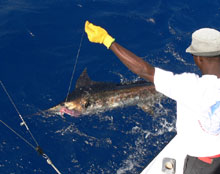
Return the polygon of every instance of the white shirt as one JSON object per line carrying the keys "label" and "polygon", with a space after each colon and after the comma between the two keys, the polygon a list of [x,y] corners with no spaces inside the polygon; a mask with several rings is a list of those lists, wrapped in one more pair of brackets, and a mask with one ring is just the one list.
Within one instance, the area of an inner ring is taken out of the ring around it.
{"label": "white shirt", "polygon": [[201,77],[195,74],[191,73],[186,73],[175,75],[171,72],[167,71],[157,68],[155,68],[154,85],[155,83],[156,90],[162,93],[172,99],[177,101],[177,120],[176,124],[177,132],[178,136],[181,137],[181,141],[180,150],[184,150],[189,155],[199,157],[206,157],[215,155],[220,154],[220,80],[214,75],[204,75]]}

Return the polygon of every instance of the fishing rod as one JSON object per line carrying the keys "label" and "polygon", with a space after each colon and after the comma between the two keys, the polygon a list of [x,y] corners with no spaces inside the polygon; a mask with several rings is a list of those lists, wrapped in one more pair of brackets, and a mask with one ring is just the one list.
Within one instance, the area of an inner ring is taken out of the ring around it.
{"label": "fishing rod", "polygon": [[20,118],[22,122],[21,121],[20,126],[25,126],[26,129],[29,133],[32,138],[32,139],[35,143],[35,146],[28,141],[22,136],[13,129],[3,121],[1,119],[0,121],[1,123],[16,135],[22,140],[26,143],[32,148],[40,154],[46,161],[57,173],[57,174],[61,174],[61,173],[55,166],[52,162],[50,158],[49,158],[47,154],[44,153],[42,149],[39,145],[37,141],[33,135],[25,121],[20,113],[13,100],[9,94],[7,90],[2,81],[0,81],[1,86],[4,91],[6,94],[11,103],[15,109]]}

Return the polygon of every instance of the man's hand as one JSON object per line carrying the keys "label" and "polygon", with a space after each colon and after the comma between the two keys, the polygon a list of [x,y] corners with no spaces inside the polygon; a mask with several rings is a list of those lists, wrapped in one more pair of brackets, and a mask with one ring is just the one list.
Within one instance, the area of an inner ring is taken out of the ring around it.
{"label": "man's hand", "polygon": [[85,32],[87,33],[89,41],[91,42],[103,44],[109,49],[111,45],[115,40],[115,39],[110,36],[107,32],[106,30],[99,26],[94,25],[88,21],[86,21],[85,26]]}

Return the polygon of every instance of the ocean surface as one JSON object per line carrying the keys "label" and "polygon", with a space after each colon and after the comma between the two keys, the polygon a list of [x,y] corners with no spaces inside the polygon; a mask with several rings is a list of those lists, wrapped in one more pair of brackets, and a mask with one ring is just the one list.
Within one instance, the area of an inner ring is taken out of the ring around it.
{"label": "ocean surface", "polygon": [[[91,79],[97,81],[120,83],[136,81],[140,79],[123,65],[112,52],[106,49],[103,45],[90,43],[84,33],[84,24],[86,20],[103,27],[122,45],[153,65],[176,73],[189,72],[200,73],[194,64],[191,55],[184,53],[191,41],[191,33],[202,27],[211,27],[220,30],[220,0],[214,0],[193,1],[187,0],[57,0],[0,0],[0,78],[15,104],[19,112],[23,117],[40,146],[49,157],[62,174],[136,174],[140,173],[155,156],[175,135],[176,106],[174,101],[167,99],[159,103],[160,107],[154,110],[154,116],[144,112],[137,107],[129,107],[117,109],[100,114],[90,115],[77,118],[72,118],[65,115],[65,119],[57,116],[48,118],[43,115],[31,115],[39,111],[47,109],[61,102],[67,94],[74,65],[78,59],[70,91],[74,89],[76,81],[82,72],[86,68]],[[56,173],[50,165],[30,146],[0,122],[0,174],[41,174]],[[0,120],[6,123],[29,142],[35,144],[24,126],[20,126],[21,121],[18,114],[3,89],[0,87]]]}

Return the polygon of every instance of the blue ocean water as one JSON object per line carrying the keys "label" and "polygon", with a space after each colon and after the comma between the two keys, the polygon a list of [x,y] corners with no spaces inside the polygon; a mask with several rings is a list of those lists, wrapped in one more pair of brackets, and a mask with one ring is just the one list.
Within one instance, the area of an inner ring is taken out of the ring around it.
{"label": "blue ocean water", "polygon": [[[135,81],[139,78],[128,70],[114,55],[102,45],[90,43],[83,33],[85,20],[88,20],[105,28],[119,43],[154,65],[178,73],[185,71],[199,73],[190,55],[185,53],[185,49],[190,43],[190,38],[193,31],[202,27],[212,27],[220,30],[220,2],[216,0],[191,1],[187,0],[125,0],[36,0],[0,0],[0,79],[4,84],[14,101],[19,111],[26,121],[37,141],[51,159],[56,167],[63,173],[80,174],[89,173],[93,174],[106,173],[129,174],[138,174],[169,141],[175,134],[175,102],[167,99],[154,112],[155,118],[136,107],[123,108],[96,115],[75,118],[71,118],[67,116],[65,120],[58,117],[47,118],[43,116],[31,116],[37,111],[47,109],[63,100],[67,94],[73,68],[78,50],[80,51],[79,57],[73,81],[72,90],[79,75],[86,67],[91,78],[96,81],[105,81],[118,83],[126,81]],[[23,141],[1,124],[0,129],[0,173],[9,174],[32,173],[43,174],[55,172],[42,157]],[[25,128],[20,126],[20,120],[18,115],[3,90],[0,88],[0,119],[5,122],[32,143],[32,141]],[[79,50],[80,41],[83,36],[82,45]]]}

